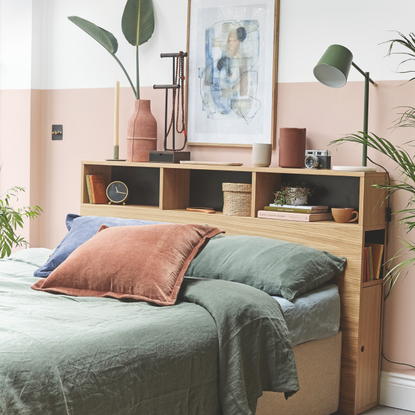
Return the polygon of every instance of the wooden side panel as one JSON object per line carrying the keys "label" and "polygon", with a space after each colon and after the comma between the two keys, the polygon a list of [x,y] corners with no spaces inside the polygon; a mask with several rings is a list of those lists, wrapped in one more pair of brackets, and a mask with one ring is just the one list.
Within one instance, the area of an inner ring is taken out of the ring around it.
{"label": "wooden side panel", "polygon": [[364,226],[367,228],[379,226],[386,226],[386,208],[387,204],[386,199],[386,193],[379,189],[374,188],[373,185],[386,183],[387,178],[386,174],[377,173],[375,174],[370,174],[361,179],[361,201],[360,206],[364,207],[360,212],[360,217],[359,224]]}
{"label": "wooden side panel", "polygon": [[259,172],[254,172],[252,177],[253,193],[253,200],[251,216],[256,218],[258,210],[262,209],[271,202],[272,202],[274,198],[273,193],[279,189],[281,180],[281,174],[274,174]]}
{"label": "wooden side panel", "polygon": [[377,405],[379,398],[379,382],[380,348],[381,318],[382,296],[382,285],[367,287],[363,288],[361,296],[360,317],[359,350],[357,380],[356,413],[360,413],[372,407]]}
{"label": "wooden side panel", "polygon": [[160,171],[160,208],[164,210],[169,209],[184,209],[189,207],[190,170],[184,170],[168,169],[162,168]]}

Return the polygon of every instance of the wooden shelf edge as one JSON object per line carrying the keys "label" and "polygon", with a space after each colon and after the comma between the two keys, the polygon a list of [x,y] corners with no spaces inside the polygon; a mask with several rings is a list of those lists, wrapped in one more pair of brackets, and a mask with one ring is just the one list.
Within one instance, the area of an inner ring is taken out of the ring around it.
{"label": "wooden shelf edge", "polygon": [[377,279],[375,280],[361,283],[363,288],[368,287],[379,285],[382,285],[384,283],[383,279]]}
{"label": "wooden shelf edge", "polygon": [[261,173],[308,175],[331,176],[362,177],[367,177],[371,176],[376,177],[383,174],[382,172],[358,172],[327,170],[317,169],[295,168],[267,167],[240,166],[208,165],[198,164],[198,165],[174,163],[141,162],[114,161],[98,160],[100,161],[81,161],[82,165],[116,166],[129,167],[136,167],[176,169],[195,170],[210,170],[233,171]]}

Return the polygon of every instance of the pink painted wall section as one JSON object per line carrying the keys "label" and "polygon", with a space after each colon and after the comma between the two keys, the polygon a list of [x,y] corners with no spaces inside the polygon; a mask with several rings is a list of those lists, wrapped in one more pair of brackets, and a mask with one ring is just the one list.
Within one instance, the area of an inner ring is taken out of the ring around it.
{"label": "pink painted wall section", "polygon": [[[20,192],[18,200],[13,200],[14,208],[37,204],[40,200],[40,161],[39,157],[40,151],[40,137],[39,133],[41,122],[40,104],[41,100],[41,92],[36,90],[0,90],[0,165],[2,169],[0,173],[0,194],[14,186],[19,186],[25,188],[25,192]],[[35,245],[39,243],[40,227],[39,222],[26,220],[24,228],[20,233],[24,238]],[[39,167],[35,170],[31,170],[34,165]]]}

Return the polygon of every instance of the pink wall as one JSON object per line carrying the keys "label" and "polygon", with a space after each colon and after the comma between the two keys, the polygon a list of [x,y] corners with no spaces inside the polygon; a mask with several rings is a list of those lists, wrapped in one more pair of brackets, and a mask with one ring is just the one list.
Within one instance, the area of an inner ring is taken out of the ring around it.
{"label": "pink wall", "polygon": [[[40,203],[40,146],[40,128],[42,120],[40,110],[41,92],[37,90],[0,90],[0,194],[14,186],[24,187],[25,192],[20,192],[17,200],[13,200],[14,207],[21,207]],[[39,244],[40,226],[39,222],[30,221],[20,233],[23,237],[35,244]]]}
{"label": "pink wall", "polygon": [[[0,126],[0,155],[7,175],[0,174],[0,183],[19,184],[30,188],[30,203],[39,203],[45,211],[32,229],[30,236],[33,245],[54,248],[66,233],[64,221],[67,213],[79,213],[80,191],[80,160],[100,160],[112,157],[114,89],[110,88],[31,91],[0,91],[0,114],[2,118]],[[281,127],[305,127],[307,131],[307,148],[326,149],[330,141],[362,128],[363,106],[363,82],[350,82],[343,88],[338,90],[325,87],[317,82],[307,83],[284,83],[279,85],[277,116],[277,135]],[[415,307],[412,296],[415,288],[415,281],[412,270],[407,278],[402,277],[385,305],[384,350],[389,358],[400,361],[413,362],[413,351],[415,343],[415,333],[407,328],[407,316],[414,315]],[[391,140],[396,144],[402,144],[410,140],[413,130],[392,130],[390,128],[397,116],[398,106],[411,104],[415,91],[415,84],[402,85],[400,81],[382,81],[377,88],[371,87],[369,129],[375,133]],[[189,146],[193,160],[239,161],[251,165],[251,150],[247,148]],[[126,125],[133,108],[134,99],[130,88],[120,88],[120,158],[126,158]],[[152,111],[158,121],[158,148],[162,149],[162,138],[164,130],[164,92],[142,87],[142,99],[152,99]],[[333,165],[359,165],[361,161],[361,149],[358,145],[347,144],[331,149]],[[392,256],[401,246],[398,238],[407,236],[394,219],[389,229],[388,257]],[[369,156],[386,167],[391,173],[392,178],[398,178],[395,166],[377,154],[369,150]],[[63,141],[51,141],[51,124],[63,124]],[[396,211],[404,207],[408,196],[401,193],[392,199],[392,209]],[[383,370],[414,375],[415,371],[383,362]],[[273,153],[272,166],[278,166],[278,144]],[[5,113],[11,116],[7,119],[2,119]]]}

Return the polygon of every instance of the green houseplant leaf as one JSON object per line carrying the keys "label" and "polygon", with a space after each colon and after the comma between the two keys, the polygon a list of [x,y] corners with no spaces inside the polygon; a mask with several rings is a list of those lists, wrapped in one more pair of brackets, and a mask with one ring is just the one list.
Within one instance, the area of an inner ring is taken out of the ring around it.
{"label": "green houseplant leaf", "polygon": [[38,206],[18,208],[16,211],[10,204],[10,199],[13,198],[17,199],[17,195],[20,191],[25,192],[24,188],[16,186],[3,193],[5,194],[0,195],[0,258],[10,255],[13,246],[29,245],[27,241],[16,233],[18,227],[23,228],[23,219],[26,217],[31,219],[37,217],[43,210]]}
{"label": "green houseplant leaf", "polygon": [[68,19],[89,35],[106,49],[121,67],[129,82],[135,95],[136,99],[140,99],[139,74],[139,51],[138,47],[149,40],[154,31],[154,13],[152,0],[128,0],[124,9],[122,20],[122,30],[125,37],[130,44],[136,47],[136,88],[125,68],[116,55],[118,48],[118,42],[113,34],[89,21],[77,16],[69,16]]}
{"label": "green houseplant leaf", "polygon": [[116,55],[118,48],[118,42],[114,35],[104,29],[85,19],[81,18],[77,16],[70,16],[67,18],[82,30],[89,35],[106,49],[117,62],[119,64],[127,78],[133,90],[135,96],[137,96],[137,92],[127,72],[122,64],[119,60]]}
{"label": "green houseplant leaf", "polygon": [[122,18],[122,31],[127,41],[132,45],[136,47],[136,79],[137,91],[136,98],[140,99],[139,84],[139,46],[148,41],[151,37],[154,31],[154,16],[152,0],[128,0],[126,4]]}
{"label": "green houseplant leaf", "polygon": [[[385,138],[380,137],[373,133],[359,132],[347,135],[345,137],[332,141],[329,145],[347,142],[363,144],[377,151],[385,156],[396,164],[400,174],[400,180],[394,180],[392,183],[388,178],[388,182],[375,184],[373,186],[387,191],[387,198],[397,191],[404,191],[409,194],[408,201],[406,207],[392,214],[399,216],[399,223],[403,225],[407,233],[411,232],[415,227],[415,156],[413,156],[404,149],[395,145]],[[392,265],[393,261],[398,260],[401,256],[398,251],[393,257],[385,262],[390,266],[384,278],[384,284],[388,284],[388,292],[389,294],[404,268],[415,265],[415,242],[402,240],[405,249],[411,256],[410,258],[402,261],[396,265]],[[404,55],[404,59],[397,68],[406,63],[415,61],[415,33],[410,33],[407,37],[398,31],[400,37],[392,40],[388,41],[389,45],[388,55]],[[394,128],[402,128],[415,127],[415,107],[407,106],[405,111],[401,113],[399,118],[395,123]],[[398,71],[401,73],[414,73],[415,70]],[[393,52],[394,48],[399,46],[404,49]],[[411,77],[407,82],[415,81],[415,77]],[[408,144],[413,146],[413,142],[409,142]]]}
{"label": "green houseplant leaf", "polygon": [[154,13],[152,0],[128,0],[126,4],[122,18],[122,30],[125,37],[130,44],[134,46],[138,46],[148,41],[151,37],[154,31]]}
{"label": "green houseplant leaf", "polygon": [[77,16],[69,16],[68,19],[89,35],[104,47],[109,53],[114,54],[118,51],[118,42],[113,34],[100,27],[89,21],[84,19]]}

